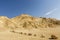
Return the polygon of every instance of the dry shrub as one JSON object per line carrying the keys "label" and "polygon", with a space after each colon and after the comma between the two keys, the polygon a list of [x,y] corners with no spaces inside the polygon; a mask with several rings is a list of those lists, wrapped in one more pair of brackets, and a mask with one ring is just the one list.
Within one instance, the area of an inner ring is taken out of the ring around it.
{"label": "dry shrub", "polygon": [[57,39],[59,38],[54,35],[51,35],[51,38],[48,39]]}
{"label": "dry shrub", "polygon": [[15,33],[15,31],[13,29],[11,32]]}
{"label": "dry shrub", "polygon": [[26,33],[23,34],[26,35]]}
{"label": "dry shrub", "polygon": [[36,34],[33,35],[36,36]]}
{"label": "dry shrub", "polygon": [[45,36],[43,35],[41,35],[41,38],[45,38]]}
{"label": "dry shrub", "polygon": [[29,33],[27,34],[30,36],[33,34]]}
{"label": "dry shrub", "polygon": [[19,34],[23,34],[21,31]]}

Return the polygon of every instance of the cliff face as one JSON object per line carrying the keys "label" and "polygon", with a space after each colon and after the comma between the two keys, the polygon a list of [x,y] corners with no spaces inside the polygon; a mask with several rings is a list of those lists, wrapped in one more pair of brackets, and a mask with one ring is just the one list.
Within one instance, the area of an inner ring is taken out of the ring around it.
{"label": "cliff face", "polygon": [[0,28],[7,29],[13,29],[11,30],[18,28],[24,28],[28,29],[35,28],[53,28],[57,26],[60,26],[60,20],[58,20],[50,18],[45,18],[41,17],[39,18],[33,17],[29,15],[25,14],[21,14],[23,15],[17,16],[15,17],[10,19],[4,16],[0,16]]}

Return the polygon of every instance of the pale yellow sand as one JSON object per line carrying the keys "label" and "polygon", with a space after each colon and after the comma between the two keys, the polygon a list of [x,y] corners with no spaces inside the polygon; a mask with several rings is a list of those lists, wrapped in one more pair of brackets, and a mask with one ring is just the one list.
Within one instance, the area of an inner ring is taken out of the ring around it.
{"label": "pale yellow sand", "polygon": [[[44,28],[40,28],[42,29],[38,29],[28,30],[23,29],[25,30],[20,29],[22,30],[15,30],[15,32],[6,31],[0,32],[0,40],[50,40],[48,39],[52,36],[50,35],[54,35],[59,38],[56,40],[60,40],[60,28],[46,28],[48,29]],[[28,35],[30,32],[32,35]],[[45,37],[40,37],[43,35]],[[35,33],[36,35],[35,37],[34,35]],[[22,32],[22,34],[19,33]],[[25,32],[26,34],[27,35],[24,34]]]}

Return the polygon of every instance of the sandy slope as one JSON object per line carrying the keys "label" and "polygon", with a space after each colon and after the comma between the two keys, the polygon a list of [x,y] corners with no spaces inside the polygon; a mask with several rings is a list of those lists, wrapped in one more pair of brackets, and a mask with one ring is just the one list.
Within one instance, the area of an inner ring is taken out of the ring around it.
{"label": "sandy slope", "polygon": [[[60,40],[60,20],[58,20],[50,18],[44,18],[40,17],[42,18],[37,18],[24,14],[19,16],[18,16],[10,19],[4,16],[0,16],[0,40],[56,40]],[[54,37],[50,37],[53,35],[54,35]],[[53,39],[51,39],[51,38],[52,38]],[[57,39],[54,39],[55,38]]]}
{"label": "sandy slope", "polygon": [[[55,40],[60,40],[60,29],[58,28],[50,28],[52,29],[49,28],[45,29],[47,28],[42,28],[40,29],[27,30],[24,29],[23,31],[23,29],[19,30],[15,30],[15,32],[8,31],[0,32],[0,40],[50,40],[48,39],[52,36],[50,35],[54,35],[59,38]],[[33,35],[28,35],[29,33]],[[44,37],[42,37],[43,34]],[[22,32],[22,33],[21,34],[21,32]],[[25,35],[25,33],[26,33],[26,34]]]}

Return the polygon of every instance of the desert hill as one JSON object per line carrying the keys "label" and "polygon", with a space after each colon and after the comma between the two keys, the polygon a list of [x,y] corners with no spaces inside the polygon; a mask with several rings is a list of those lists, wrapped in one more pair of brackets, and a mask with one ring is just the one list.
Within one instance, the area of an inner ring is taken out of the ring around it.
{"label": "desert hill", "polygon": [[31,16],[26,14],[24,14],[11,18],[9,18],[5,16],[0,16],[0,40],[60,40],[60,20],[59,20],[52,18],[38,17]]}
{"label": "desert hill", "polygon": [[58,20],[51,18],[46,18],[42,17],[38,18],[25,14],[23,14],[21,15],[13,18],[10,20],[18,25],[18,26],[26,28],[52,28],[58,26],[56,25],[60,25],[60,20]]}
{"label": "desert hill", "polygon": [[22,15],[11,18],[9,18],[5,16],[0,16],[0,25],[1,27],[5,27],[10,29],[11,27],[11,29],[20,28],[24,28],[28,29],[35,28],[52,28],[58,26],[60,26],[60,20],[55,19],[51,18],[39,17],[39,18],[31,16],[26,14],[22,14]]}

